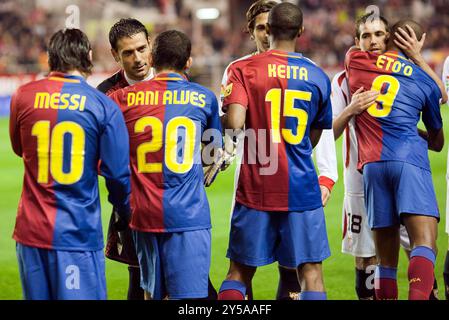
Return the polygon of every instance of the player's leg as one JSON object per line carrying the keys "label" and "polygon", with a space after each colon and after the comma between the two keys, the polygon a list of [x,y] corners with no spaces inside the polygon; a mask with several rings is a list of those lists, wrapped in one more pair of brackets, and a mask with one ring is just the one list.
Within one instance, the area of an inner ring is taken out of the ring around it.
{"label": "player's leg", "polygon": [[276,250],[276,256],[279,264],[292,268],[296,266],[298,274],[298,279],[302,289],[298,299],[305,300],[326,300],[326,294],[323,279],[321,262],[330,256],[330,252],[326,230],[325,218],[323,208],[321,207],[316,209],[302,212],[277,212],[276,214],[280,219],[279,231],[280,235],[280,242]]}
{"label": "player's leg", "polygon": [[373,229],[374,241],[378,263],[375,272],[375,295],[377,300],[390,300],[398,298],[397,277],[397,269],[399,253],[399,229],[400,221],[397,213],[395,193],[398,182],[400,176],[402,163],[398,162],[390,162],[375,162],[366,164],[363,169],[365,205],[367,213],[369,227]]}
{"label": "player's leg", "polygon": [[359,300],[371,300],[375,298],[374,285],[374,274],[377,263],[373,234],[369,226],[365,206],[363,194],[353,194],[344,196],[343,218],[342,229],[343,229],[342,252],[355,256],[355,290]]}
{"label": "player's leg", "polygon": [[135,265],[128,265],[129,279],[127,298],[129,300],[143,300],[144,298],[144,292],[142,288],[140,286],[140,267]]}
{"label": "player's leg", "polygon": [[439,212],[430,171],[407,163],[404,163],[399,184],[397,202],[398,211],[409,235],[412,249],[410,256],[410,260],[408,272],[409,280],[409,299],[428,299],[434,284],[434,268],[436,253],[437,224],[439,217]]}
{"label": "player's leg", "polygon": [[375,273],[375,294],[377,300],[394,300],[398,298],[397,275],[397,270],[399,254],[399,226],[397,225],[392,227],[378,228],[373,230],[378,262]]}
{"label": "player's leg", "polygon": [[51,289],[49,286],[48,271],[44,270],[47,266],[44,256],[48,250],[35,248],[16,243],[16,251],[19,267],[19,271],[22,287],[23,299],[28,300],[49,300],[54,298],[51,295]]}
{"label": "player's leg", "polygon": [[208,284],[211,256],[211,237],[210,228],[190,231],[169,233],[162,235],[162,240],[160,246],[160,254],[162,267],[167,294],[168,299],[172,300],[189,299],[205,299],[208,295]]}
{"label": "player's leg", "polygon": [[115,215],[112,213],[110,220],[107,235],[107,241],[105,251],[105,256],[108,258],[128,265],[128,274],[129,276],[127,298],[129,300],[144,300],[144,292],[140,285],[140,270],[137,257],[135,251],[135,247],[132,236],[132,232],[129,228],[123,232],[118,232],[115,227]]}
{"label": "player's leg", "polygon": [[144,291],[144,296],[145,300],[163,300],[166,296],[166,291],[163,276],[163,271],[160,256],[159,241],[160,243],[161,234],[150,233],[135,231],[132,232],[140,268],[140,281],[141,287]]}
{"label": "player's leg", "polygon": [[[404,225],[400,225],[400,244],[403,249],[406,255],[409,262],[410,258],[412,247],[411,249],[410,239],[406,229]],[[429,296],[429,300],[439,300],[438,297],[438,285],[436,277],[434,277],[434,281],[433,288]]]}
{"label": "player's leg", "polygon": [[276,300],[297,300],[300,292],[301,292],[301,288],[298,279],[297,272],[296,268],[290,268],[278,265],[279,277],[278,287],[276,295]]}
{"label": "player's leg", "polygon": [[437,221],[434,217],[403,214],[403,220],[410,236],[413,247],[408,270],[409,286],[409,300],[427,300],[432,291],[434,283],[434,267],[436,256]]}
{"label": "player's leg", "polygon": [[230,260],[230,267],[225,280],[222,284],[219,291],[219,300],[233,300],[244,299],[247,295],[247,289],[251,286],[251,282],[257,267],[275,262],[274,249],[276,242],[278,225],[276,217],[267,212],[259,211],[245,206],[239,203],[236,203],[233,211],[227,256]]}
{"label": "player's leg", "polygon": [[355,257],[355,273],[356,277],[355,282],[355,287],[357,295],[359,300],[374,300],[375,298],[374,281],[375,271],[377,263],[377,259],[375,255],[370,257]]}

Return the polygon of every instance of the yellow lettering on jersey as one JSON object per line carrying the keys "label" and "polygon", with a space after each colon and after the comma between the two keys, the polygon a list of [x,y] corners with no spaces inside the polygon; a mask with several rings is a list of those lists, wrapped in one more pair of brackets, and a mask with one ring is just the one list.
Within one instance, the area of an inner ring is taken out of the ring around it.
{"label": "yellow lettering on jersey", "polygon": [[165,105],[174,103],[173,102],[173,92],[171,91],[164,91],[163,98],[163,104]]}
{"label": "yellow lettering on jersey", "polygon": [[[413,73],[413,68],[409,65],[406,64],[400,60],[396,60],[393,58],[389,57],[385,55],[380,55],[377,59],[376,63],[376,67],[385,71],[392,72],[390,73],[402,74],[406,76],[411,76]],[[401,57],[396,55],[394,56],[400,59],[401,59]]]}
{"label": "yellow lettering on jersey", "polygon": [[48,109],[63,110],[67,109],[73,111],[84,111],[87,97],[83,95],[75,94],[64,93],[62,94],[57,92],[51,94],[47,92],[37,92],[35,96],[34,109]]}
{"label": "yellow lettering on jersey", "polygon": [[268,77],[271,78],[292,79],[297,80],[308,80],[308,72],[307,68],[303,67],[295,66],[284,65],[268,64]]}

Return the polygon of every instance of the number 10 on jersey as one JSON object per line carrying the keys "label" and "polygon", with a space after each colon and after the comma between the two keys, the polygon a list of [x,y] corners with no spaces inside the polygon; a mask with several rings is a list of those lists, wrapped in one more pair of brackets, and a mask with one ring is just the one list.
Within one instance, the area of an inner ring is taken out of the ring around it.
{"label": "number 10 on jersey", "polygon": [[[308,116],[307,112],[304,109],[294,108],[295,100],[311,101],[312,93],[298,90],[290,90],[288,89],[284,91],[283,108],[281,108],[282,99],[282,89],[276,88],[270,90],[266,93],[265,100],[266,102],[270,102],[271,106],[271,135],[273,143],[281,143],[281,133],[284,140],[288,143],[294,145],[300,144],[304,137],[307,126]],[[282,128],[280,131],[281,113],[281,109],[283,110],[283,116],[296,118],[297,120],[296,134],[294,134],[292,129],[286,128]]]}

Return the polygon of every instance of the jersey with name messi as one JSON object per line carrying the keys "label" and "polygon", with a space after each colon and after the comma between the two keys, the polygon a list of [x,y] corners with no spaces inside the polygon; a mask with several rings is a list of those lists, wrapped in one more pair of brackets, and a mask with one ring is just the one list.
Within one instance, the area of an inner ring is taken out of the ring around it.
{"label": "jersey with name messi", "polygon": [[25,169],[23,187],[13,236],[16,241],[25,245],[39,248],[72,251],[81,251],[102,250],[103,240],[98,187],[98,161],[101,160],[100,172],[105,178],[109,193],[109,201],[114,205],[125,210],[129,210],[130,179],[128,147],[128,135],[122,113],[116,104],[105,95],[93,88],[81,77],[52,72],[47,78],[21,86],[15,93],[11,102],[10,129],[11,142],[15,153],[23,158]]}
{"label": "jersey with name messi", "polygon": [[245,125],[246,133],[243,162],[240,168],[240,173],[236,195],[236,201],[246,206],[265,211],[300,211],[316,209],[321,206],[321,195],[317,176],[312,158],[312,146],[309,135],[311,129],[330,129],[332,125],[332,113],[330,101],[331,88],[329,79],[323,71],[310,60],[297,53],[288,53],[276,50],[270,51],[235,62],[230,66],[223,105],[224,112],[230,104],[237,103],[247,108]]}
{"label": "jersey with name messi", "polygon": [[365,163],[380,161],[403,161],[425,169],[430,170],[427,142],[419,136],[417,128],[421,113],[423,122],[427,129],[438,130],[442,128],[442,121],[439,104],[441,92],[434,80],[421,69],[396,52],[390,51],[381,55],[352,49],[346,56],[346,68],[351,95],[362,86],[366,90],[374,89],[380,92],[376,102],[365,111],[356,117],[356,131],[359,148],[359,170]]}
{"label": "jersey with name messi", "polygon": [[207,129],[215,129],[217,138],[215,142],[218,147],[222,147],[221,129],[217,99],[211,91],[197,84],[187,81],[182,75],[175,73],[163,73],[148,81],[144,81],[114,92],[110,97],[118,103],[124,115],[130,138],[131,184],[131,203],[132,217],[130,227],[136,230],[146,232],[177,232],[211,228],[210,211],[203,182],[204,177],[201,160],[201,145],[203,132]]}

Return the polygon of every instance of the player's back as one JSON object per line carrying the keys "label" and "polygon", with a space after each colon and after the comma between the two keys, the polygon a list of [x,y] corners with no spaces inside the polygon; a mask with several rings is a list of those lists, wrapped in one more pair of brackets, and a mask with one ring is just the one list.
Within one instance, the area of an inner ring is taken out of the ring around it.
{"label": "player's back", "polygon": [[215,95],[206,88],[188,81],[182,75],[175,73],[160,74],[150,81],[144,81],[116,92],[111,97],[117,101],[123,112],[129,133],[130,141],[130,156],[132,176],[132,192],[131,196],[132,216],[131,227],[140,231],[151,232],[174,232],[210,228],[210,213],[203,183],[203,174],[201,158],[201,144],[203,132],[209,128],[216,129],[216,135],[220,141],[216,141],[221,147],[221,129],[218,114],[218,105]]}
{"label": "player's back", "polygon": [[[117,133],[116,143],[127,147],[127,137],[120,136],[124,127],[118,127],[115,119],[123,121],[119,108],[107,97],[88,85],[82,77],[53,72],[47,78],[27,84],[18,89],[11,102],[12,121],[11,126],[11,135],[15,151],[23,158],[25,166],[24,186],[19,208],[14,237],[18,242],[35,247],[62,250],[100,250],[103,246],[103,241],[98,190],[97,168],[101,147],[108,147],[101,135],[106,130],[106,126],[114,126]],[[104,163],[109,166],[117,159],[116,163],[109,168],[113,177],[124,176],[129,174],[125,165],[126,159],[110,153],[110,159]]]}
{"label": "player's back", "polygon": [[351,94],[355,92],[358,88],[363,87],[367,90],[372,89],[380,92],[377,102],[356,118],[356,128],[359,146],[359,167],[368,162],[390,160],[404,161],[426,169],[430,169],[427,148],[427,142],[419,136],[417,128],[421,112],[423,113],[423,121],[426,126],[438,130],[441,126],[441,116],[439,112],[439,100],[441,96],[439,88],[433,80],[420,68],[394,52],[387,52],[382,55],[357,51],[349,54],[349,70],[348,75]]}
{"label": "player's back", "polygon": [[[323,71],[312,62],[298,53],[288,53],[276,50],[270,51],[236,62],[230,66],[228,84],[225,90],[224,108],[233,103],[238,103],[247,108],[246,125],[247,135],[243,163],[241,168],[237,193],[237,201],[253,208],[268,211],[300,211],[314,209],[322,205],[317,178],[312,159],[312,146],[309,136],[310,128],[323,129],[331,128],[332,116],[330,105],[330,81]],[[255,139],[257,143],[257,159],[252,159],[250,149],[255,148],[251,144]],[[264,160],[271,150],[271,156],[268,165]],[[277,148],[277,154],[272,151]]]}

